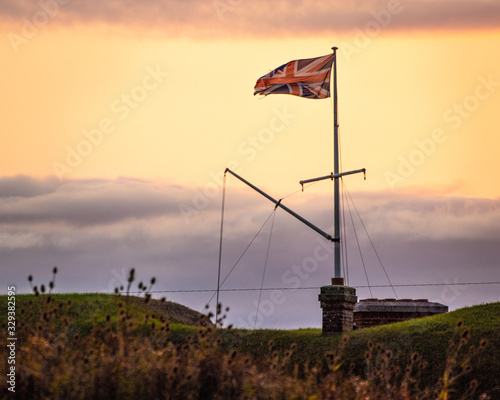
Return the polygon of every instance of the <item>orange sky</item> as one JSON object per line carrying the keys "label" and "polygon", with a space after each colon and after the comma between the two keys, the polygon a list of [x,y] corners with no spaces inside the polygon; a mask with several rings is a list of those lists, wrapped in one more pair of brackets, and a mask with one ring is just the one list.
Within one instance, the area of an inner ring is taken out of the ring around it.
{"label": "orange sky", "polygon": [[[332,105],[330,100],[310,100],[289,96],[272,96],[262,99],[253,96],[253,87],[257,78],[283,63],[295,58],[306,58],[328,54],[332,45],[338,46],[339,99],[343,170],[367,167],[368,181],[353,177],[348,180],[350,188],[372,190],[424,187],[459,195],[495,198],[499,195],[493,172],[498,169],[500,86],[500,59],[497,54],[500,37],[499,31],[433,32],[384,32],[362,40],[359,31],[297,37],[256,37],[204,39],[166,36],[137,31],[132,35],[96,24],[80,26],[49,24],[28,41],[14,45],[9,34],[20,31],[20,23],[10,22],[2,28],[3,41],[0,46],[3,73],[0,82],[5,94],[0,100],[3,126],[0,171],[5,176],[20,174],[43,176],[57,174],[64,178],[128,176],[202,187],[210,183],[228,165],[238,165],[241,173],[257,184],[283,194],[297,189],[299,180],[330,173],[332,169]],[[329,185],[317,185],[316,190],[330,190]],[[269,131],[277,117],[280,122]]]}

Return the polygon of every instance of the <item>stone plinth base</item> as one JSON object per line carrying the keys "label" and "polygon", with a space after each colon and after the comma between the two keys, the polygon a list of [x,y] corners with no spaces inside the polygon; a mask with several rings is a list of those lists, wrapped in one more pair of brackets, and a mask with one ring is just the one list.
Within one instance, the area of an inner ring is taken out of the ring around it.
{"label": "stone plinth base", "polygon": [[[356,290],[351,287],[332,284],[334,285],[323,286],[319,295],[319,299],[322,310],[322,329],[323,335],[331,335],[353,330],[353,313],[357,301]],[[332,283],[342,283],[338,280],[332,280]]]}

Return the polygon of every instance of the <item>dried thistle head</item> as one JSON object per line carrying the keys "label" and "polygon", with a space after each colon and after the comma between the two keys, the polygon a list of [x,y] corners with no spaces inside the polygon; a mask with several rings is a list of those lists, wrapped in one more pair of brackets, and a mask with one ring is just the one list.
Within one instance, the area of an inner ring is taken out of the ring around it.
{"label": "dried thistle head", "polygon": [[428,365],[428,362],[427,361],[424,361],[420,362],[418,368],[419,366],[420,371],[421,370],[425,369]]}
{"label": "dried thistle head", "polygon": [[132,283],[135,279],[135,268],[131,268],[131,270],[129,272],[128,283]]}

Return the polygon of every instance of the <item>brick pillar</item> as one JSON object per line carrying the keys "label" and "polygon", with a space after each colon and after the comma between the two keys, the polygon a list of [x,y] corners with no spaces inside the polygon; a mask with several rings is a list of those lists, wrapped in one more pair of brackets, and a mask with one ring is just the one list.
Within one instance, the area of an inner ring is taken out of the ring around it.
{"label": "brick pillar", "polygon": [[332,278],[332,285],[325,286],[321,287],[321,291],[319,295],[319,299],[322,310],[322,327],[323,335],[331,335],[352,330],[353,324],[353,314],[357,298],[355,288],[344,286],[343,278]]}

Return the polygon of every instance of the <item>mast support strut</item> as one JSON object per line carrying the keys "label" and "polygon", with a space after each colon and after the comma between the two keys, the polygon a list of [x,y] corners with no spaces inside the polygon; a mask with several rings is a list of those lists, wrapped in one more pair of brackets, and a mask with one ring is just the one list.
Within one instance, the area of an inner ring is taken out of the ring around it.
{"label": "mast support strut", "polygon": [[318,233],[324,237],[328,240],[334,242],[340,242],[340,238],[335,238],[328,234],[305,219],[281,203],[282,199],[276,200],[252,184],[237,174],[232,171],[226,167],[225,174],[229,172],[232,175],[250,187],[275,204],[275,208],[279,207],[281,208]]}

